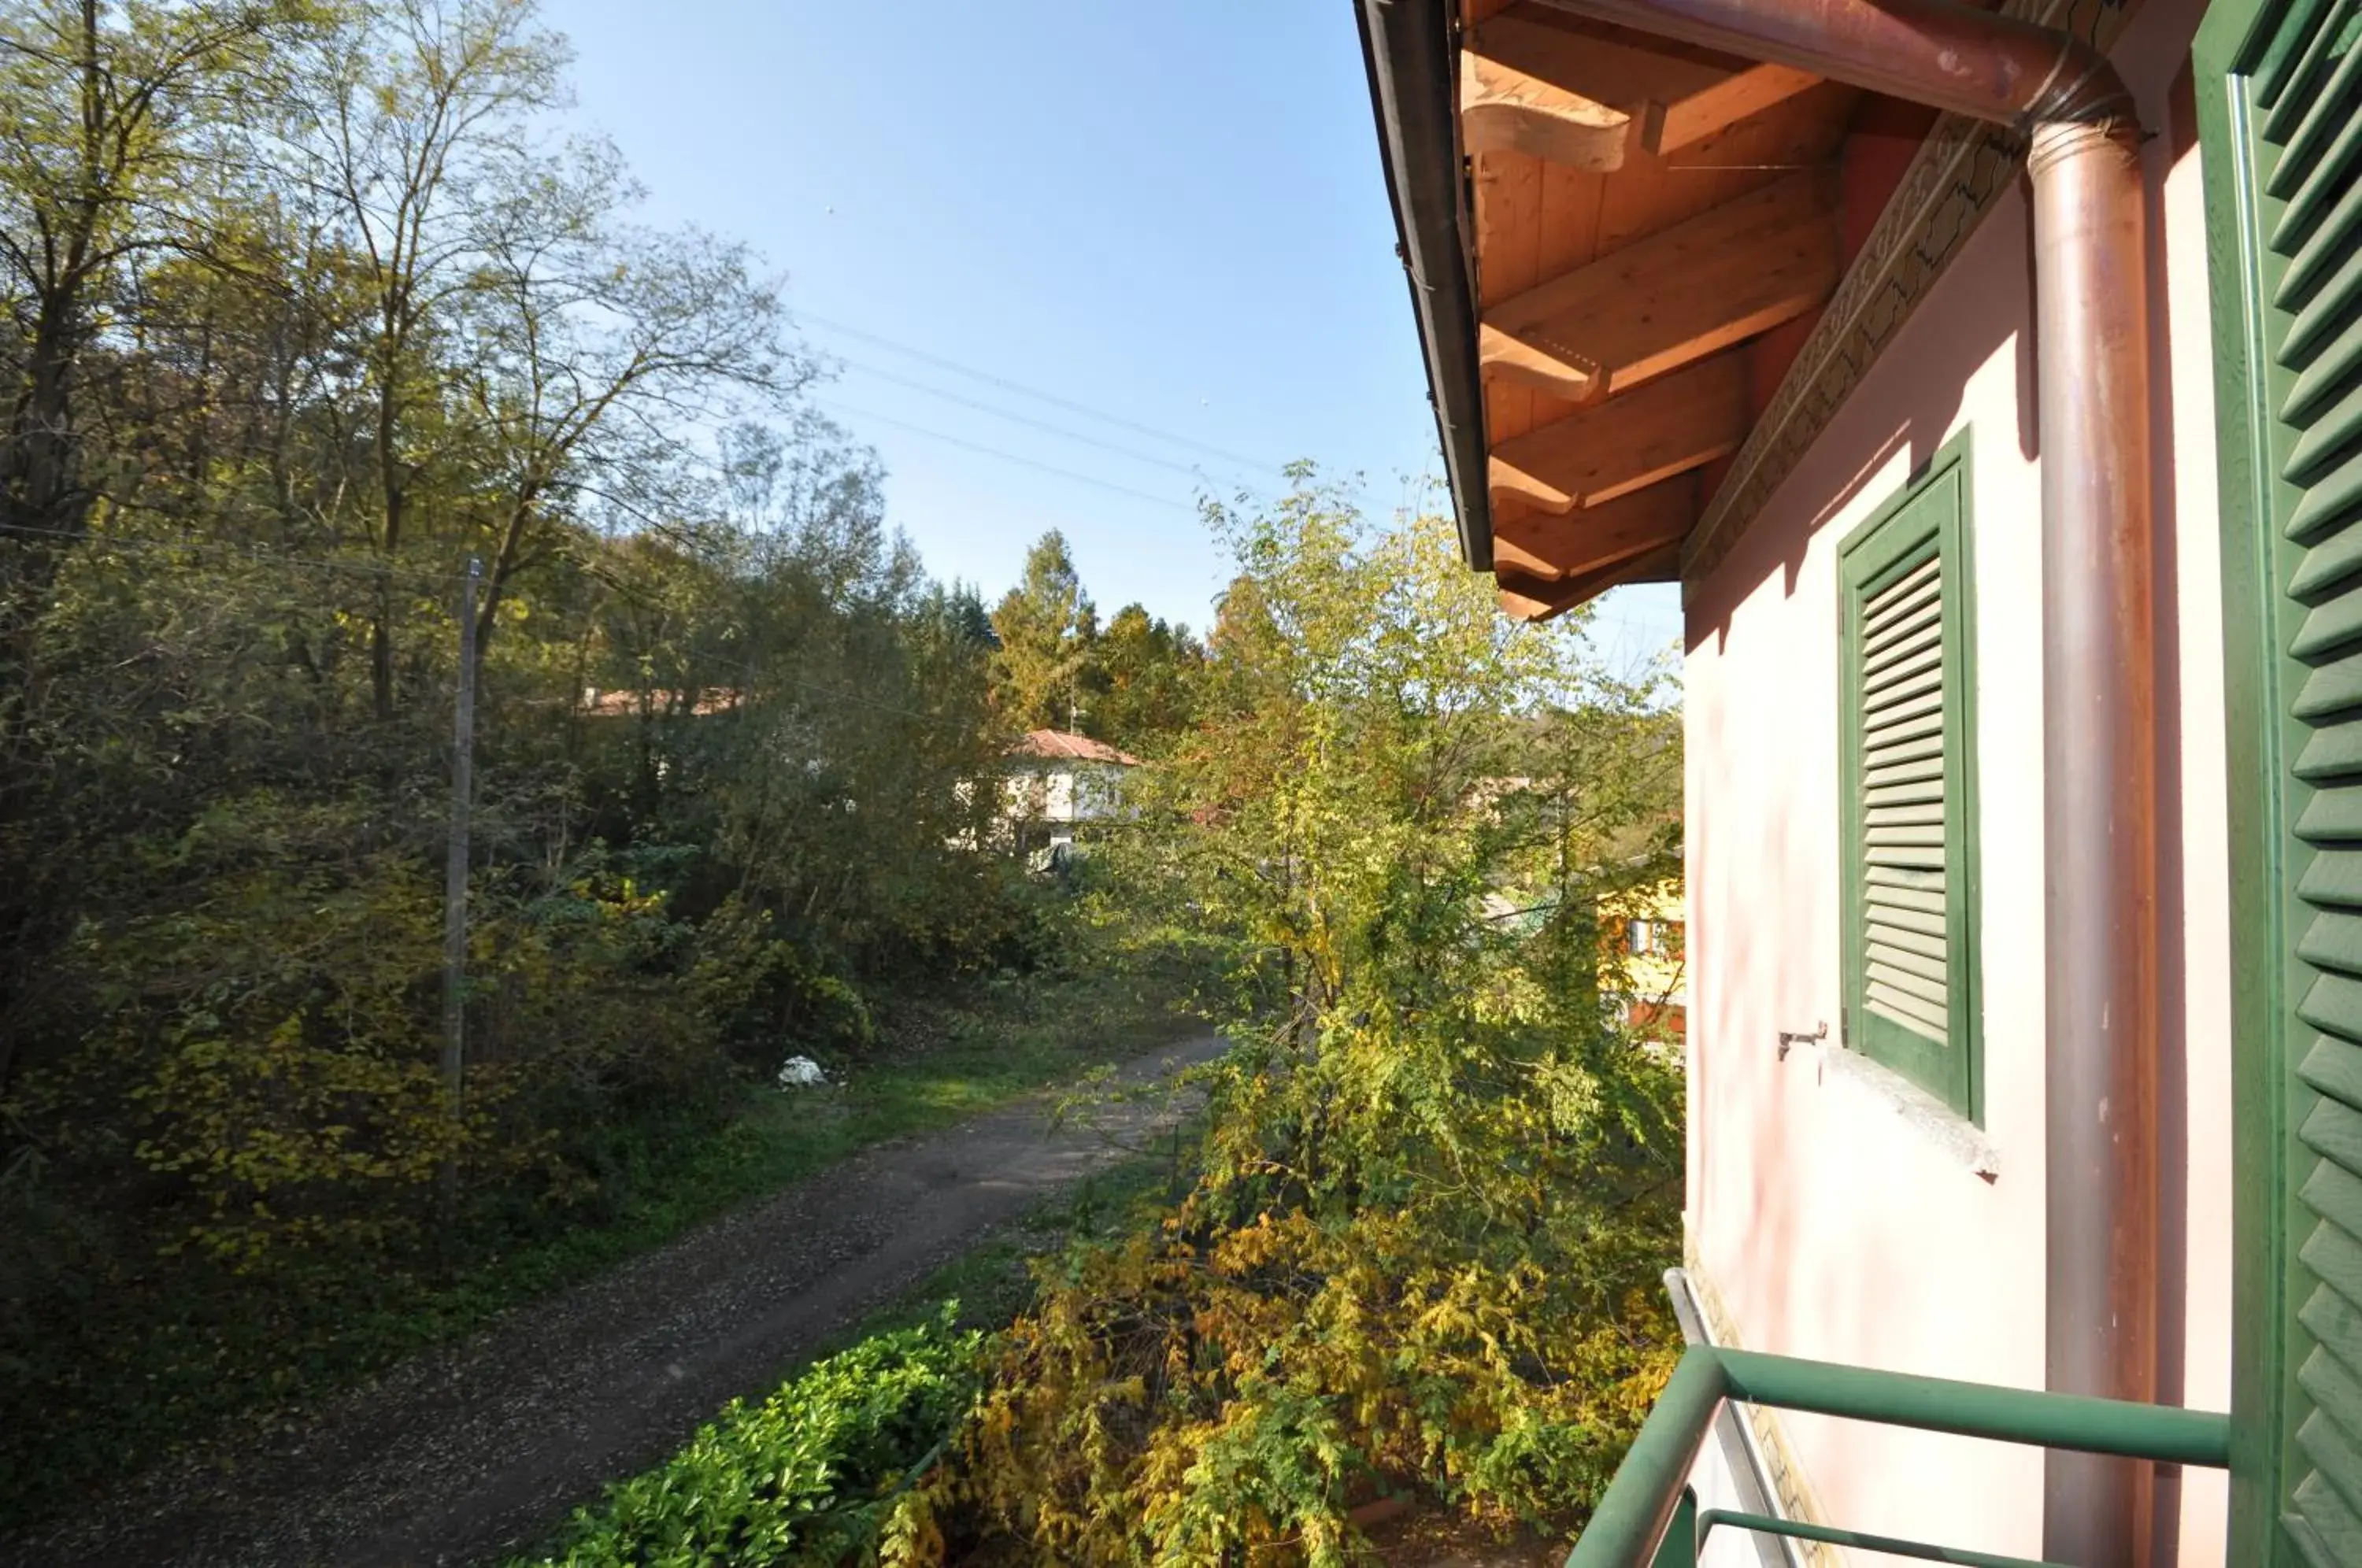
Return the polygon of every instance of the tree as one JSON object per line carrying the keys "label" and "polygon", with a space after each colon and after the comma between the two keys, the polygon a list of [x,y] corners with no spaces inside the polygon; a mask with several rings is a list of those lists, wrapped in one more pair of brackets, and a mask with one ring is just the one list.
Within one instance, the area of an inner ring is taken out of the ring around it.
{"label": "tree", "polygon": [[1080,580],[1062,533],[1054,530],[1043,536],[1029,551],[1020,584],[1006,594],[991,614],[991,625],[999,644],[994,681],[999,707],[1006,721],[1016,727],[1071,729],[1077,723],[1098,632],[1096,611]]}
{"label": "tree", "polygon": [[[756,258],[712,236],[635,225],[635,187],[610,147],[560,135],[566,54],[528,0],[0,0],[0,1473],[60,1480],[10,1489],[0,1514],[121,1469],[246,1397],[292,1386],[294,1355],[356,1362],[362,1293],[409,1290],[629,1204],[650,1151],[724,1130],[789,1034],[820,1050],[861,1050],[871,985],[956,987],[1035,953],[1049,902],[1001,857],[975,854],[1004,735],[989,702],[994,634],[973,591],[935,586],[888,518],[876,456],[799,401],[809,370]],[[467,1006],[469,1092],[458,1121],[438,1076],[436,975],[460,568],[484,558]],[[446,1225],[434,1178],[455,1159],[461,1179]],[[39,1413],[72,1407],[71,1441]]]}
{"label": "tree", "polygon": [[1623,1033],[1598,1003],[1595,889],[1666,874],[1664,855],[1632,864],[1631,848],[1678,812],[1678,775],[1631,734],[1664,735],[1650,693],[1605,679],[1570,629],[1507,624],[1438,517],[1377,532],[1335,493],[1308,483],[1264,515],[1216,514],[1241,574],[1224,601],[1208,670],[1204,722],[1137,780],[1138,823],[1103,850],[1147,922],[1193,911],[1239,977],[1227,1055],[1203,1073],[1209,1117],[1187,1194],[1131,1237],[1066,1259],[1009,1336],[968,1448],[982,1513],[965,1528],[1056,1561],[1358,1561],[1347,1510],[1365,1485],[1423,1491],[1486,1522],[1574,1523],[1605,1485],[1679,1348],[1656,1279],[1678,1250],[1681,1085],[1678,1066]]}
{"label": "tree", "polygon": [[91,0],[6,0],[0,13],[0,293],[8,326],[0,342],[0,1088],[5,1088],[22,1039],[21,1021],[40,935],[59,928],[14,846],[42,836],[33,820],[48,762],[35,738],[44,730],[39,627],[52,604],[59,570],[86,531],[100,489],[91,440],[105,414],[101,367],[146,327],[138,274],[159,261],[206,267],[223,262],[217,194],[237,177],[228,128],[242,109],[267,96],[276,61],[315,18],[300,0],[195,0],[184,5],[118,8]]}
{"label": "tree", "polygon": [[[357,299],[351,327],[361,371],[348,438],[374,499],[367,525],[376,552],[389,564],[405,548],[413,507],[437,480],[456,438],[450,422],[448,348],[462,329],[466,296],[491,284],[482,264],[502,239],[525,245],[524,208],[538,204],[544,162],[532,133],[535,116],[563,102],[563,40],[539,28],[531,0],[400,0],[392,6],[365,7],[354,21],[325,37],[308,61],[307,79],[284,127],[283,156],[304,172],[299,190],[322,206],[348,255]],[[383,722],[396,708],[396,624],[400,597],[389,580],[380,590],[370,624],[373,710]]]}
{"label": "tree", "polygon": [[1157,752],[1191,723],[1205,651],[1187,627],[1151,617],[1144,607],[1135,602],[1116,613],[1093,652],[1097,694],[1090,733],[1134,752]]}
{"label": "tree", "polygon": [[466,310],[472,351],[458,375],[469,440],[491,454],[491,483],[480,491],[480,532],[489,556],[476,646],[488,647],[513,579],[539,557],[586,498],[631,511],[661,495],[684,431],[747,408],[783,409],[811,375],[809,360],[782,341],[780,311],[773,293],[754,279],[745,250],[693,231],[670,237],[613,229],[599,215],[621,185],[620,170],[602,153],[546,175],[506,208]]}
{"label": "tree", "polygon": [[283,0],[219,0],[118,11],[95,0],[11,0],[0,9],[0,100],[9,106],[0,138],[0,290],[15,328],[6,343],[7,425],[0,436],[0,522],[22,532],[9,543],[20,585],[38,592],[61,544],[80,533],[91,497],[83,470],[83,377],[101,325],[99,313],[126,262],[145,253],[206,250],[205,193],[218,189],[223,128],[252,97],[273,50],[307,22],[307,8]]}

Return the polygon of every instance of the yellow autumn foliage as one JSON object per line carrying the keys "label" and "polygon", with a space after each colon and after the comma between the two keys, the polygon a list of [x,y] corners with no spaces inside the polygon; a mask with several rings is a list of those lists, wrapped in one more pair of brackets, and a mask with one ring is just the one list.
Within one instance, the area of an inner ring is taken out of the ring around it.
{"label": "yellow autumn foliage", "polygon": [[1003,1339],[955,1481],[940,1482],[930,1504],[959,1561],[1226,1567],[1369,1561],[1352,1510],[1381,1496],[1411,1494],[1488,1527],[1571,1530],[1587,1513],[1670,1371],[1679,1344],[1659,1279],[1678,1251],[1681,1067],[1621,1030],[1600,993],[1597,889],[1667,875],[1680,787],[1677,744],[1643,692],[1604,682],[1573,637],[1507,627],[1457,563],[1440,521],[1369,529],[1336,493],[1308,486],[1264,517],[1217,517],[1241,565],[1209,662],[1215,719],[1142,787],[1138,831],[1109,854],[1140,907],[1186,911],[1229,943],[1238,990],[1230,1053],[1198,1075],[1208,1099],[1195,1186],[1136,1234],[1043,1264],[1037,1303]]}

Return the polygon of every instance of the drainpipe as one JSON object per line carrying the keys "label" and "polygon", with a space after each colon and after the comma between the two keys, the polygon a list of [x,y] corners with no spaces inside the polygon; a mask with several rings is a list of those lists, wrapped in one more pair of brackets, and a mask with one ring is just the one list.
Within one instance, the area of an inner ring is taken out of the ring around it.
{"label": "drainpipe", "polygon": [[[2145,214],[2137,117],[2130,95],[2103,55],[2070,35],[1941,0],[1545,0],[1563,10],[1750,58],[1783,63],[1901,98],[2011,127],[2027,137],[2036,284],[2037,369],[2043,509],[2044,830],[2049,876],[2047,917],[2047,1386],[2061,1392],[2153,1402],[2157,1357],[2158,817]],[[2149,1469],[2125,1461],[2054,1452],[2047,1457],[2044,1556],[2103,1568],[2146,1560]]]}

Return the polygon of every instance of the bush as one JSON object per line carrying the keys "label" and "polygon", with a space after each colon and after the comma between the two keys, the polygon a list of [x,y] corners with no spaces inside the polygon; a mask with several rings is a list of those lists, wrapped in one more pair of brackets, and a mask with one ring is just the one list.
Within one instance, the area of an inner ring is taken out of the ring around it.
{"label": "bush", "polygon": [[[967,1444],[968,1533],[1032,1559],[1080,1563],[1349,1563],[1363,1548],[1348,1518],[1353,1504],[1385,1492],[1413,1492],[1488,1527],[1570,1531],[1595,1503],[1671,1370],[1679,1342],[1657,1285],[1677,1246],[1674,1168],[1558,1091],[1563,1082],[1650,1078],[1661,1118],[1680,1080],[1634,1044],[1601,1036],[1565,1055],[1531,1037],[1433,1040],[1367,1026],[1327,1031],[1317,1061],[1294,1058],[1238,1027],[1231,1055],[1203,1071],[1213,1104],[1198,1185],[1153,1230],[1111,1245],[1082,1247],[1043,1272],[1036,1303],[999,1342],[986,1397]],[[1430,1080],[1415,1090],[1374,1086],[1366,1117],[1343,1102],[1389,1070]],[[1446,1125],[1448,1138],[1424,1136],[1423,1119]]]}
{"label": "bush", "polygon": [[998,1344],[988,1389],[964,1446],[960,1559],[1209,1568],[1341,1568],[1373,1560],[1352,1512],[1380,1494],[1410,1494],[1485,1528],[1572,1533],[1595,1505],[1679,1353],[1657,1280],[1680,1250],[1681,1066],[1617,1025],[1595,909],[1604,897],[1674,874],[1679,740],[1649,692],[1606,680],[1563,628],[1512,628],[1461,563],[1441,519],[1373,531],[1327,492],[1305,491],[1252,521],[1213,512],[1239,558],[1207,667],[1206,726],[1127,785],[1131,815],[1102,853],[1142,922],[1180,911],[1229,961],[1231,1050],[1196,1075],[1208,1098],[1194,1187],[1148,1231],[1044,1268],[1036,1302]]}
{"label": "bush", "polygon": [[769,911],[753,909],[733,894],[699,930],[689,989],[697,1008],[717,1034],[745,1062],[767,1065],[796,1050],[815,1049],[833,1054],[859,1053],[876,1043],[876,1024],[866,1000],[853,984],[818,965],[780,934],[780,923]]}
{"label": "bush", "polygon": [[518,1560],[517,1568],[603,1568],[610,1564],[832,1564],[868,1554],[898,1526],[904,1531],[923,1529],[923,1499],[912,1487],[942,1454],[977,1395],[981,1336],[954,1331],[957,1303],[947,1303],[937,1323],[873,1335],[846,1352],[820,1362],[756,1407],[735,1400],[672,1460],[611,1489],[598,1508],[578,1510],[551,1556]]}

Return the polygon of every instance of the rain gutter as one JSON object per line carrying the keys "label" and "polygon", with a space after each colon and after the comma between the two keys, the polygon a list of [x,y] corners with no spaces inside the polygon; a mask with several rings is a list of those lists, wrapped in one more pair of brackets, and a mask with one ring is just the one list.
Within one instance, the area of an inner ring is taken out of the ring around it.
{"label": "rain gutter", "polygon": [[1456,105],[1456,7],[1451,0],[1356,0],[1355,7],[1388,190],[1429,378],[1429,389],[1465,561],[1473,571],[1489,571],[1494,564],[1473,266],[1465,245],[1467,202]]}

